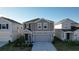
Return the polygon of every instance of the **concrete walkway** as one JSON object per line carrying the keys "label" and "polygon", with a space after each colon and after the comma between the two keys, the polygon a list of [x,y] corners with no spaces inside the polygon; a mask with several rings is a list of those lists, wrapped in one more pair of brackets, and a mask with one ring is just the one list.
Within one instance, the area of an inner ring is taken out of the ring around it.
{"label": "concrete walkway", "polygon": [[32,51],[56,51],[56,49],[52,43],[50,42],[35,42],[37,43],[33,43]]}

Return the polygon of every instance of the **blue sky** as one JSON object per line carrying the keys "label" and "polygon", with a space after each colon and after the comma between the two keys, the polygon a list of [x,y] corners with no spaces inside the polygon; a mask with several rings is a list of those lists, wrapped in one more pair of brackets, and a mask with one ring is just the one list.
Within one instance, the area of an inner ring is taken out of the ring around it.
{"label": "blue sky", "polygon": [[9,18],[13,19],[21,23],[25,21],[26,21],[37,18],[43,18],[54,21],[56,22],[66,18],[69,18],[77,22],[79,22],[79,8],[75,7],[69,8],[71,7],[10,7],[2,8],[1,6],[0,11],[0,16],[5,16]]}

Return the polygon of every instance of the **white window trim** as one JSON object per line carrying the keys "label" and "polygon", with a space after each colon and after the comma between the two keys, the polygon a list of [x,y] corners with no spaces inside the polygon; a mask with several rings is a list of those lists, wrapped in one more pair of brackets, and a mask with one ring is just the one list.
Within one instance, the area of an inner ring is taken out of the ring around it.
{"label": "white window trim", "polygon": [[[37,28],[38,30],[42,30],[42,23],[37,23]],[[40,25],[41,28],[39,28]]]}
{"label": "white window trim", "polygon": [[29,28],[29,25],[26,25],[26,28]]}
{"label": "white window trim", "polygon": [[[46,30],[48,29],[48,23],[43,23],[43,29]],[[47,28],[44,28],[45,25]]]}
{"label": "white window trim", "polygon": [[[7,29],[6,24],[1,24],[1,29],[4,29],[2,30]],[[4,25],[5,28],[3,28]]]}

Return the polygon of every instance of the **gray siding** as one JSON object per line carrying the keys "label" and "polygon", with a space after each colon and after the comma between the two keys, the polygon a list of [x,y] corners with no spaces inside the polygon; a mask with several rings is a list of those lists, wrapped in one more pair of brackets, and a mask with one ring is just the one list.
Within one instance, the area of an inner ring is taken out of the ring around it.
{"label": "gray siding", "polygon": [[60,29],[55,29],[55,36],[59,38],[60,39],[62,39],[63,35],[63,31]]}
{"label": "gray siding", "polygon": [[[30,24],[30,27],[31,31],[53,31],[54,29],[54,22],[52,23],[50,23],[44,20],[43,20],[36,22],[32,23],[25,23],[26,25],[26,29],[29,25]],[[37,25],[38,23],[42,23],[42,29],[40,30],[38,30]],[[43,28],[43,23],[47,23],[48,24],[48,28],[46,29]]]}
{"label": "gray siding", "polygon": [[49,27],[50,31],[53,31],[54,29],[54,23],[48,23],[50,24]]}

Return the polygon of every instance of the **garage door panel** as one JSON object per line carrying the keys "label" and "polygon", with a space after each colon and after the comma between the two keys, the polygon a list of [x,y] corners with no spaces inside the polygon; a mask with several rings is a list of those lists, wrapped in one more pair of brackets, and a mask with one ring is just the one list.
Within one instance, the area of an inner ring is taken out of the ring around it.
{"label": "garage door panel", "polygon": [[0,37],[0,41],[7,41],[11,40],[11,37]]}
{"label": "garage door panel", "polygon": [[7,42],[12,39],[8,38],[4,37],[6,38],[0,38],[0,41],[7,41]]}
{"label": "garage door panel", "polygon": [[42,42],[46,41],[45,42],[49,41],[53,41],[51,40],[51,36],[54,34],[52,32],[40,31],[42,32],[38,31],[40,32],[34,32],[33,35],[33,40],[32,38],[33,42],[39,42],[44,41]]}
{"label": "garage door panel", "polygon": [[4,42],[2,41],[9,42],[7,41],[11,40],[10,33],[6,32],[0,32],[0,41]]}
{"label": "garage door panel", "polygon": [[33,38],[34,43],[35,42],[44,41],[51,41],[50,36],[48,35],[34,35]]}

